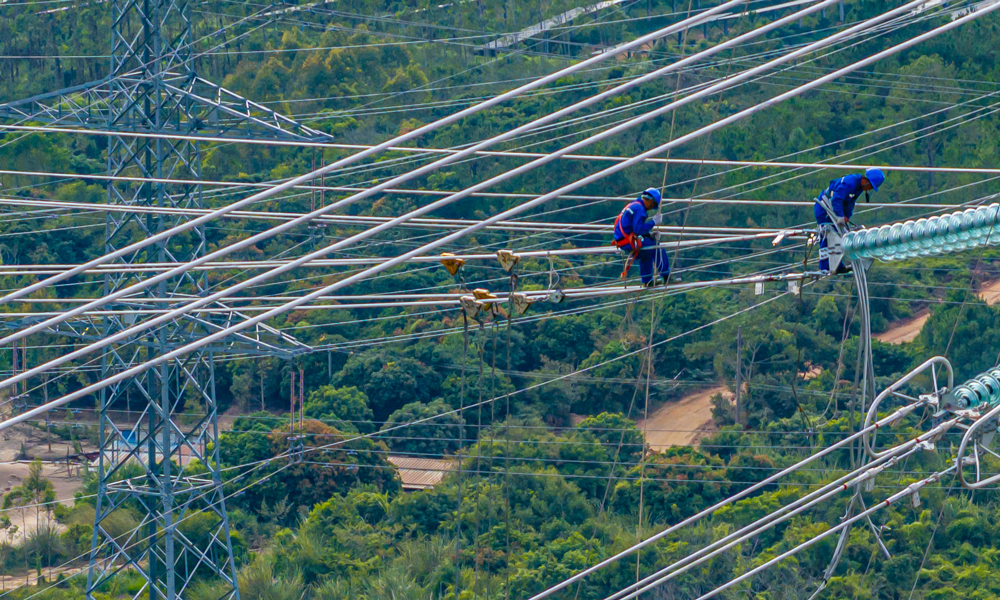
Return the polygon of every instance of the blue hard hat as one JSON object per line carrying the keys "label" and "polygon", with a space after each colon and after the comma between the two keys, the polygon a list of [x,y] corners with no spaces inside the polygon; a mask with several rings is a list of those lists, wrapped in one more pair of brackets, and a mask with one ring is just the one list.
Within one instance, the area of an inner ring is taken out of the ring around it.
{"label": "blue hard hat", "polygon": [[649,199],[654,200],[655,206],[659,207],[662,197],[660,191],[656,188],[648,188],[640,195],[640,199]]}
{"label": "blue hard hat", "polygon": [[885,175],[880,169],[874,168],[867,169],[864,175],[872,185],[874,190],[878,190],[879,188],[885,180]]}

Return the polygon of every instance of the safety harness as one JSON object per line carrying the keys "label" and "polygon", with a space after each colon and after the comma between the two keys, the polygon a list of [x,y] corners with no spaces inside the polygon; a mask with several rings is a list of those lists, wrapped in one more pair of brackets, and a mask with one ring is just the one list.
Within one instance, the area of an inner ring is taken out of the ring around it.
{"label": "safety harness", "polygon": [[[638,256],[643,244],[642,240],[642,236],[632,232],[626,234],[619,226],[620,221],[625,212],[631,212],[631,207],[628,207],[617,216],[614,225],[614,231],[621,231],[624,236],[622,239],[616,239],[612,242],[620,251],[628,253],[620,279],[623,280],[627,279],[628,273],[634,261]],[[631,246],[631,251],[625,250],[624,246]]]}

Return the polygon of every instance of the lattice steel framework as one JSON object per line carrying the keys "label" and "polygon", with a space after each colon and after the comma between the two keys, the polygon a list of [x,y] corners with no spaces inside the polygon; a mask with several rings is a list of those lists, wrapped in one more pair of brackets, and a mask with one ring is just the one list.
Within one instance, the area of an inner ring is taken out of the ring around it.
{"label": "lattice steel framework", "polygon": [[[223,348],[210,346],[100,392],[99,490],[86,594],[88,599],[107,590],[114,575],[125,569],[142,574],[145,581],[132,598],[173,600],[186,597],[195,581],[209,579],[218,598],[238,598],[234,560],[218,458],[218,432],[213,356]],[[111,0],[111,74],[100,80],[0,106],[0,117],[115,131],[108,144],[109,174],[193,181],[201,179],[201,155],[197,141],[129,136],[160,133],[288,140],[329,140],[328,136],[198,77],[192,65],[192,32],[189,3],[185,0]],[[102,357],[102,376],[107,377],[243,318],[233,310],[224,323],[193,316],[166,324],[127,344],[109,347]],[[108,188],[109,201],[126,205],[192,208],[202,207],[202,186],[114,181]],[[106,228],[106,252],[177,225],[182,216],[108,212]],[[121,264],[191,260],[206,252],[205,229],[196,229],[122,259]],[[151,296],[198,296],[206,290],[205,274],[187,274],[145,290]],[[80,329],[111,335],[134,324],[135,316],[108,316],[101,322],[66,323],[55,332],[80,337]],[[256,339],[242,335],[236,342],[244,352],[289,356],[282,342],[300,345],[287,336],[278,336],[277,344],[263,342],[261,334],[274,338],[275,331],[258,329]],[[125,537],[108,524],[123,509],[137,510],[143,517],[139,528]],[[106,294],[134,283],[137,274],[123,271],[104,276]],[[150,307],[141,297],[131,297],[107,308]],[[193,458],[205,465],[196,476],[183,471]],[[129,417],[122,420],[120,409],[127,407]]]}
{"label": "lattice steel framework", "polygon": [[[211,348],[169,363],[101,392],[99,486],[86,597],[104,590],[116,572],[127,568],[143,574],[146,584],[134,596],[173,600],[184,596],[196,577],[214,577],[221,581],[220,598],[239,598],[232,547],[217,456],[206,457],[207,442],[217,440],[218,429]],[[117,131],[176,132],[195,133],[201,122],[190,98],[176,92],[169,79],[195,78],[189,68],[191,27],[187,3],[168,0],[113,0],[112,58],[105,126]],[[201,159],[197,142],[118,136],[109,139],[108,162],[110,175],[199,180]],[[146,334],[146,344],[107,349],[102,358],[102,375],[106,378],[135,364],[150,352],[166,352],[190,336],[206,333],[205,322],[175,321]],[[109,203],[182,208],[202,207],[202,186],[112,182],[108,187]],[[106,230],[106,253],[174,226],[170,217],[108,212]],[[206,242],[203,228],[120,259],[123,263],[190,260],[204,253]],[[159,296],[203,293],[205,276],[182,276],[146,290]],[[138,507],[145,518],[130,539],[123,540],[109,525],[117,511]],[[142,402],[138,418],[117,424],[108,413],[134,395]],[[130,285],[133,274],[105,274],[104,289],[107,294]],[[184,475],[184,464],[195,457],[208,467],[205,476]],[[104,335],[111,335],[133,324],[112,316],[104,321]],[[121,477],[121,471],[132,463],[142,465],[142,477]],[[207,530],[189,526],[196,517]]]}

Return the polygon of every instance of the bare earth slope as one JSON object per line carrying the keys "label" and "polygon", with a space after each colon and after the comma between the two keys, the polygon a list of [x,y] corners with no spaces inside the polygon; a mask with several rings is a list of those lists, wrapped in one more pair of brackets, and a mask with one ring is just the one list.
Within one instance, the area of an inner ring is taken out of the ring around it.
{"label": "bare earth slope", "polygon": [[671,446],[680,445],[691,445],[712,426],[711,397],[719,393],[728,395],[728,390],[723,386],[717,386],[692,393],[675,402],[668,403],[658,409],[646,421],[640,420],[636,425],[645,432],[647,441],[653,451],[659,451]]}
{"label": "bare earth slope", "polygon": [[881,342],[892,344],[899,344],[912,341],[918,336],[922,328],[930,316],[929,310],[925,309],[912,318],[894,323],[890,329],[882,333],[875,336]]}

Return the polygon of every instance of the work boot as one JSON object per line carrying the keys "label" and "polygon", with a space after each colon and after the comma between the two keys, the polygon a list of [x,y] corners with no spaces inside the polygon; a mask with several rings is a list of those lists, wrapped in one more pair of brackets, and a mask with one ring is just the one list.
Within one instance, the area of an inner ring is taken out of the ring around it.
{"label": "work boot", "polygon": [[835,274],[848,274],[853,272],[853,268],[851,265],[841,262],[836,269]]}
{"label": "work boot", "polygon": [[670,276],[666,277],[660,276],[655,278],[649,282],[643,285],[648,288],[652,288],[661,285],[666,285],[669,283],[675,283],[680,282],[680,278],[676,276]]}

